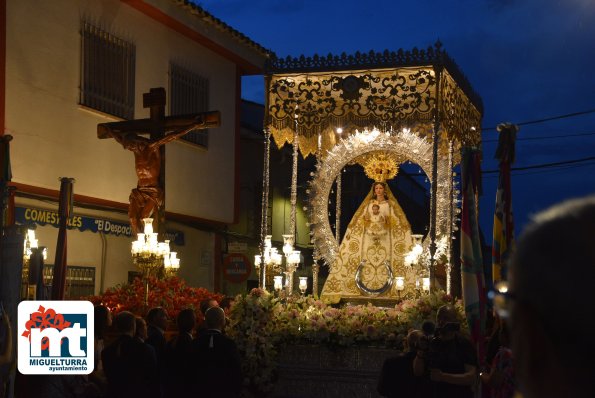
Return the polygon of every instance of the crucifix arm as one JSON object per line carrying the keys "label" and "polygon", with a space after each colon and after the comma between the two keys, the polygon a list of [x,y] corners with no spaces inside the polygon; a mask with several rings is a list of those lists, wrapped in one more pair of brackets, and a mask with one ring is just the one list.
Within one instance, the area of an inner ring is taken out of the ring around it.
{"label": "crucifix arm", "polygon": [[191,124],[181,128],[173,131],[167,134],[163,137],[151,143],[151,146],[154,147],[160,146],[166,144],[179,138],[191,131],[195,129],[206,129],[212,127],[218,127],[220,124],[220,112],[215,111],[213,112],[208,112],[201,114],[197,115],[192,118]]}

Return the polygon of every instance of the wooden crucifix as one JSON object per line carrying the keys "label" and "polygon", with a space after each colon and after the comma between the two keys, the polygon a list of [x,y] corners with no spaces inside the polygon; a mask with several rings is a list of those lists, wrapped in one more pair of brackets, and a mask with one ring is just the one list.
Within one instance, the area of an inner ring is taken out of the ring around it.
{"label": "wooden crucifix", "polygon": [[143,232],[142,219],[152,217],[157,221],[156,230],[163,234],[165,199],[165,149],[164,145],[179,138],[193,130],[220,126],[220,112],[216,111],[186,115],[165,117],[166,92],[164,88],[152,88],[149,93],[143,94],[143,108],[150,108],[150,118],[127,121],[98,124],[97,131],[98,139],[113,138],[126,149],[134,152],[136,173],[138,178],[137,186],[130,194],[129,216],[131,225],[134,233]]}

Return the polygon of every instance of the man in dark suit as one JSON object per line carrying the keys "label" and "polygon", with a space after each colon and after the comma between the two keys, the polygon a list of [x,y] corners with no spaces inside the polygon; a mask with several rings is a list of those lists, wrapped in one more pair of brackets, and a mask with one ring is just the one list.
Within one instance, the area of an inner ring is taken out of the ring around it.
{"label": "man in dark suit", "polygon": [[205,398],[225,397],[230,398],[239,397],[242,386],[241,359],[235,342],[222,333],[225,325],[225,314],[222,308],[216,307],[210,307],[205,314],[206,330],[193,341],[193,351],[197,362],[195,367],[196,387],[196,393]]}
{"label": "man in dark suit", "polygon": [[167,328],[168,317],[166,311],[161,307],[155,307],[150,309],[146,316],[147,328],[147,338],[145,342],[153,347],[157,356],[158,365],[160,365],[164,352],[166,344],[166,340],[164,336],[165,331]]}
{"label": "man in dark suit", "polygon": [[194,375],[192,369],[195,359],[192,353],[193,331],[196,324],[196,316],[193,309],[188,308],[180,311],[177,318],[178,334],[168,342],[165,349],[164,364],[163,368],[164,372],[165,392],[165,397],[175,398],[184,396],[184,394],[190,392],[192,388]]}
{"label": "man in dark suit", "polygon": [[159,389],[157,377],[157,365],[153,354],[147,346],[135,338],[135,316],[127,311],[123,311],[115,317],[114,323],[120,335],[116,340],[102,351],[102,360],[108,386],[106,397],[111,398],[129,398],[134,396],[153,397],[159,397]]}

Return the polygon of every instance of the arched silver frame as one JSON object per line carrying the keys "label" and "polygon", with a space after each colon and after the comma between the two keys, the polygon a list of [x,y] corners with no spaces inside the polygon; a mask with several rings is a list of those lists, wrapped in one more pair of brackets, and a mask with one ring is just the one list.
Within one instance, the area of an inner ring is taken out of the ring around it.
{"label": "arched silver frame", "polygon": [[[328,216],[328,204],[331,187],[343,168],[360,156],[372,152],[381,151],[394,153],[398,156],[418,164],[430,180],[432,175],[432,143],[425,139],[407,130],[399,132],[381,132],[376,129],[369,131],[358,132],[344,139],[336,145],[324,157],[321,162],[317,164],[317,168],[310,183],[310,223],[312,242],[327,265],[332,266],[338,253],[339,244],[332,232]],[[450,198],[447,191],[438,186],[439,200],[438,213],[444,214],[446,219],[450,206]],[[448,168],[440,166],[445,162],[439,162],[438,171],[439,176],[446,172]]]}

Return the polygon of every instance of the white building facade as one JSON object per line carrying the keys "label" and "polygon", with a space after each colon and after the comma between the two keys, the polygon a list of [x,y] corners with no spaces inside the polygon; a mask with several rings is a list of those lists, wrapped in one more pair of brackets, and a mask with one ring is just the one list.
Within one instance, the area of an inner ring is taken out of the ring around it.
{"label": "white building facade", "polygon": [[131,236],[127,214],[129,193],[137,184],[133,154],[112,139],[97,139],[97,124],[149,117],[149,110],[143,108],[143,94],[156,87],[164,87],[167,93],[166,115],[216,110],[221,113],[221,126],[188,138],[193,142],[179,140],[166,145],[165,189],[166,230],[175,236],[172,246],[182,260],[179,274],[191,285],[215,289],[219,286],[222,244],[219,230],[237,221],[239,210],[239,151],[241,75],[261,74],[268,51],[198,7],[183,1],[169,0],[56,0],[41,2],[7,0],[0,2],[4,8],[5,24],[4,79],[0,83],[4,104],[0,118],[3,123],[3,134],[11,134],[12,185],[16,187],[15,206],[16,222],[35,225],[40,245],[48,247],[48,264],[53,264],[58,229],[55,217],[60,177],[74,177],[74,217],[68,235],[68,266],[78,269],[79,275],[69,274],[71,283],[89,286],[93,280],[92,294],[129,279],[129,273],[136,271],[130,256]]}

